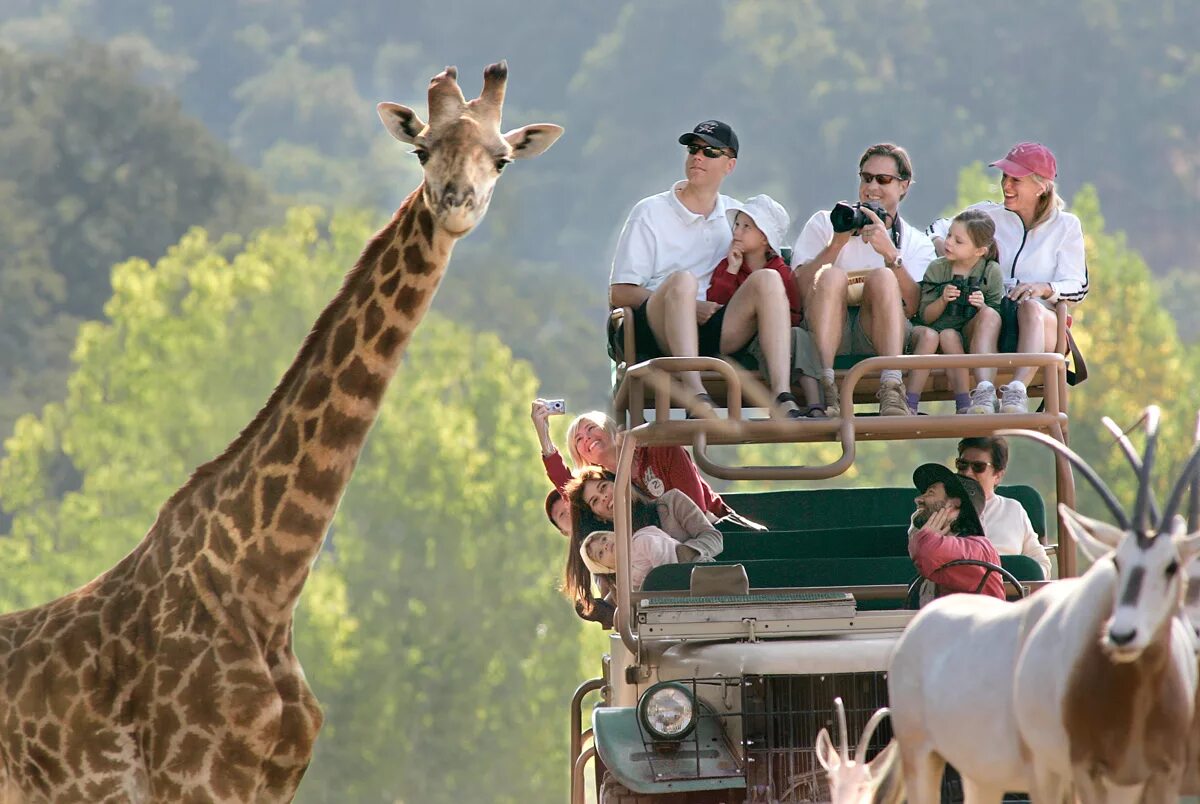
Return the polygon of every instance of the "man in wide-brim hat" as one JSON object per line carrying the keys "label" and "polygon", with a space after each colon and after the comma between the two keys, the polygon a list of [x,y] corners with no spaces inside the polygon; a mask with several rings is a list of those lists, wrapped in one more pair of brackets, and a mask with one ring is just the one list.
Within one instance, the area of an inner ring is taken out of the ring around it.
{"label": "man in wide-brim hat", "polygon": [[954,592],[976,592],[1004,599],[1003,579],[999,574],[977,565],[962,565],[941,569],[946,563],[959,559],[974,559],[1000,566],[1000,559],[993,545],[984,535],[981,517],[985,501],[984,491],[976,480],[955,473],[943,465],[931,463],[917,467],[912,480],[918,492],[913,524],[917,529],[909,539],[909,553],[921,576],[934,583],[937,596]]}

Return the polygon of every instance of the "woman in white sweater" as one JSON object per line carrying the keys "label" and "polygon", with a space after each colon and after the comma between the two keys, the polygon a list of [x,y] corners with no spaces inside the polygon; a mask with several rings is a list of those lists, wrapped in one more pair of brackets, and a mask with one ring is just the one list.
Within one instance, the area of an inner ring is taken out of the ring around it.
{"label": "woman in white sweater", "polygon": [[[981,202],[967,208],[985,211],[996,224],[995,238],[1008,297],[1018,303],[1018,353],[1036,353],[1054,350],[1057,337],[1057,321],[1053,305],[1060,300],[1080,303],[1089,291],[1083,235],[1079,219],[1063,209],[1063,202],[1057,195],[1054,180],[1058,171],[1054,154],[1040,143],[1022,142],[1013,147],[1004,158],[990,164],[1002,170],[1003,203]],[[1037,371],[1032,366],[1017,369],[1012,382],[1000,389],[999,412],[1028,412],[1026,386]],[[928,232],[940,256],[951,218],[943,218],[930,225]]]}

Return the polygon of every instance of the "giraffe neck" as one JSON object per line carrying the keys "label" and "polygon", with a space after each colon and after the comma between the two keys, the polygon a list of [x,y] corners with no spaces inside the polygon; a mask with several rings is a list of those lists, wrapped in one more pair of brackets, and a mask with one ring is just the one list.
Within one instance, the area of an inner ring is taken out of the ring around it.
{"label": "giraffe neck", "polygon": [[194,537],[178,558],[191,565],[201,598],[211,608],[242,607],[251,629],[273,632],[288,623],[312,563],[315,559],[409,339],[429,307],[456,241],[436,227],[421,186],[405,200],[389,224],[371,240],[336,296],[323,311],[292,365],[260,413],[219,458],[197,470],[191,481],[173,497],[176,526]]}

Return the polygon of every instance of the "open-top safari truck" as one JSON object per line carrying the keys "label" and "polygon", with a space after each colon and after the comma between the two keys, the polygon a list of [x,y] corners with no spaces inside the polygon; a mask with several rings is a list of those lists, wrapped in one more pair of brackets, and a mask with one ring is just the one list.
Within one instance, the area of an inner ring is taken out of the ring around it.
{"label": "open-top safari truck", "polygon": [[[580,685],[571,703],[572,802],[584,802],[584,768],[594,757],[600,802],[792,802],[829,800],[825,777],[813,750],[819,730],[834,725],[834,698],[844,700],[852,745],[872,714],[887,703],[886,670],[891,649],[913,615],[916,570],[907,553],[907,530],[915,496],[911,486],[722,493],[727,502],[743,516],[768,527],[765,533],[721,524],[725,548],[713,564],[668,564],[651,570],[639,592],[630,590],[630,483],[633,452],[638,445],[691,445],[696,463],[710,476],[732,480],[820,480],[840,476],[854,463],[859,442],[979,436],[1017,428],[1039,431],[1065,444],[1067,435],[1066,309],[1060,304],[1060,354],[864,357],[840,357],[837,371],[842,400],[873,403],[881,369],[933,368],[925,399],[950,399],[946,368],[992,365],[999,369],[998,385],[1019,365],[1037,365],[1038,375],[1028,390],[1044,402],[1038,413],[885,417],[847,413],[840,419],[781,420],[746,416],[751,408],[769,408],[767,390],[730,359],[662,357],[629,365],[618,358],[613,410],[625,430],[616,477],[617,618],[599,676]],[[841,448],[836,460],[822,465],[734,466],[716,463],[709,449],[719,444],[832,442]],[[672,404],[687,397],[672,375],[699,369],[707,389],[726,410],[721,418],[684,419]],[[1022,596],[1047,581],[1037,563],[1024,556],[1003,556],[1000,568],[1010,596]],[[998,491],[1021,502],[1043,541],[1048,534],[1045,502],[1033,487],[1013,484]],[[1057,538],[1049,545],[1060,578],[1076,574],[1074,545],[1055,516]],[[1055,460],[1057,502],[1074,505],[1074,486],[1069,464],[1060,455]],[[885,721],[869,741],[868,756],[886,744],[891,733]],[[594,690],[601,693],[585,728],[583,706]],[[637,354],[628,333],[623,353]]]}

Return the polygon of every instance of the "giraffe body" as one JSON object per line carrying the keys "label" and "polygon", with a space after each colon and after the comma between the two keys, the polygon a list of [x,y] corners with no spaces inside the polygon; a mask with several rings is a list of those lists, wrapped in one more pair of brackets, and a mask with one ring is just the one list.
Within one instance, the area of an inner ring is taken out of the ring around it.
{"label": "giraffe body", "polygon": [[562,128],[541,123],[501,135],[499,123],[508,68],[502,63],[488,67],[481,97],[466,102],[450,67],[430,82],[428,126],[403,105],[379,104],[380,118],[395,138],[413,144],[425,167],[425,179],[368,245],[262,410],[219,457],[201,467],[165,504],[143,541],[117,565],[83,587],[40,607],[0,617],[0,802],[271,802],[292,800],[311,756],[323,715],[292,648],[292,613],[408,340],[431,303],[456,240],[471,230],[485,214],[497,176],[507,162],[538,155],[556,141]]}

